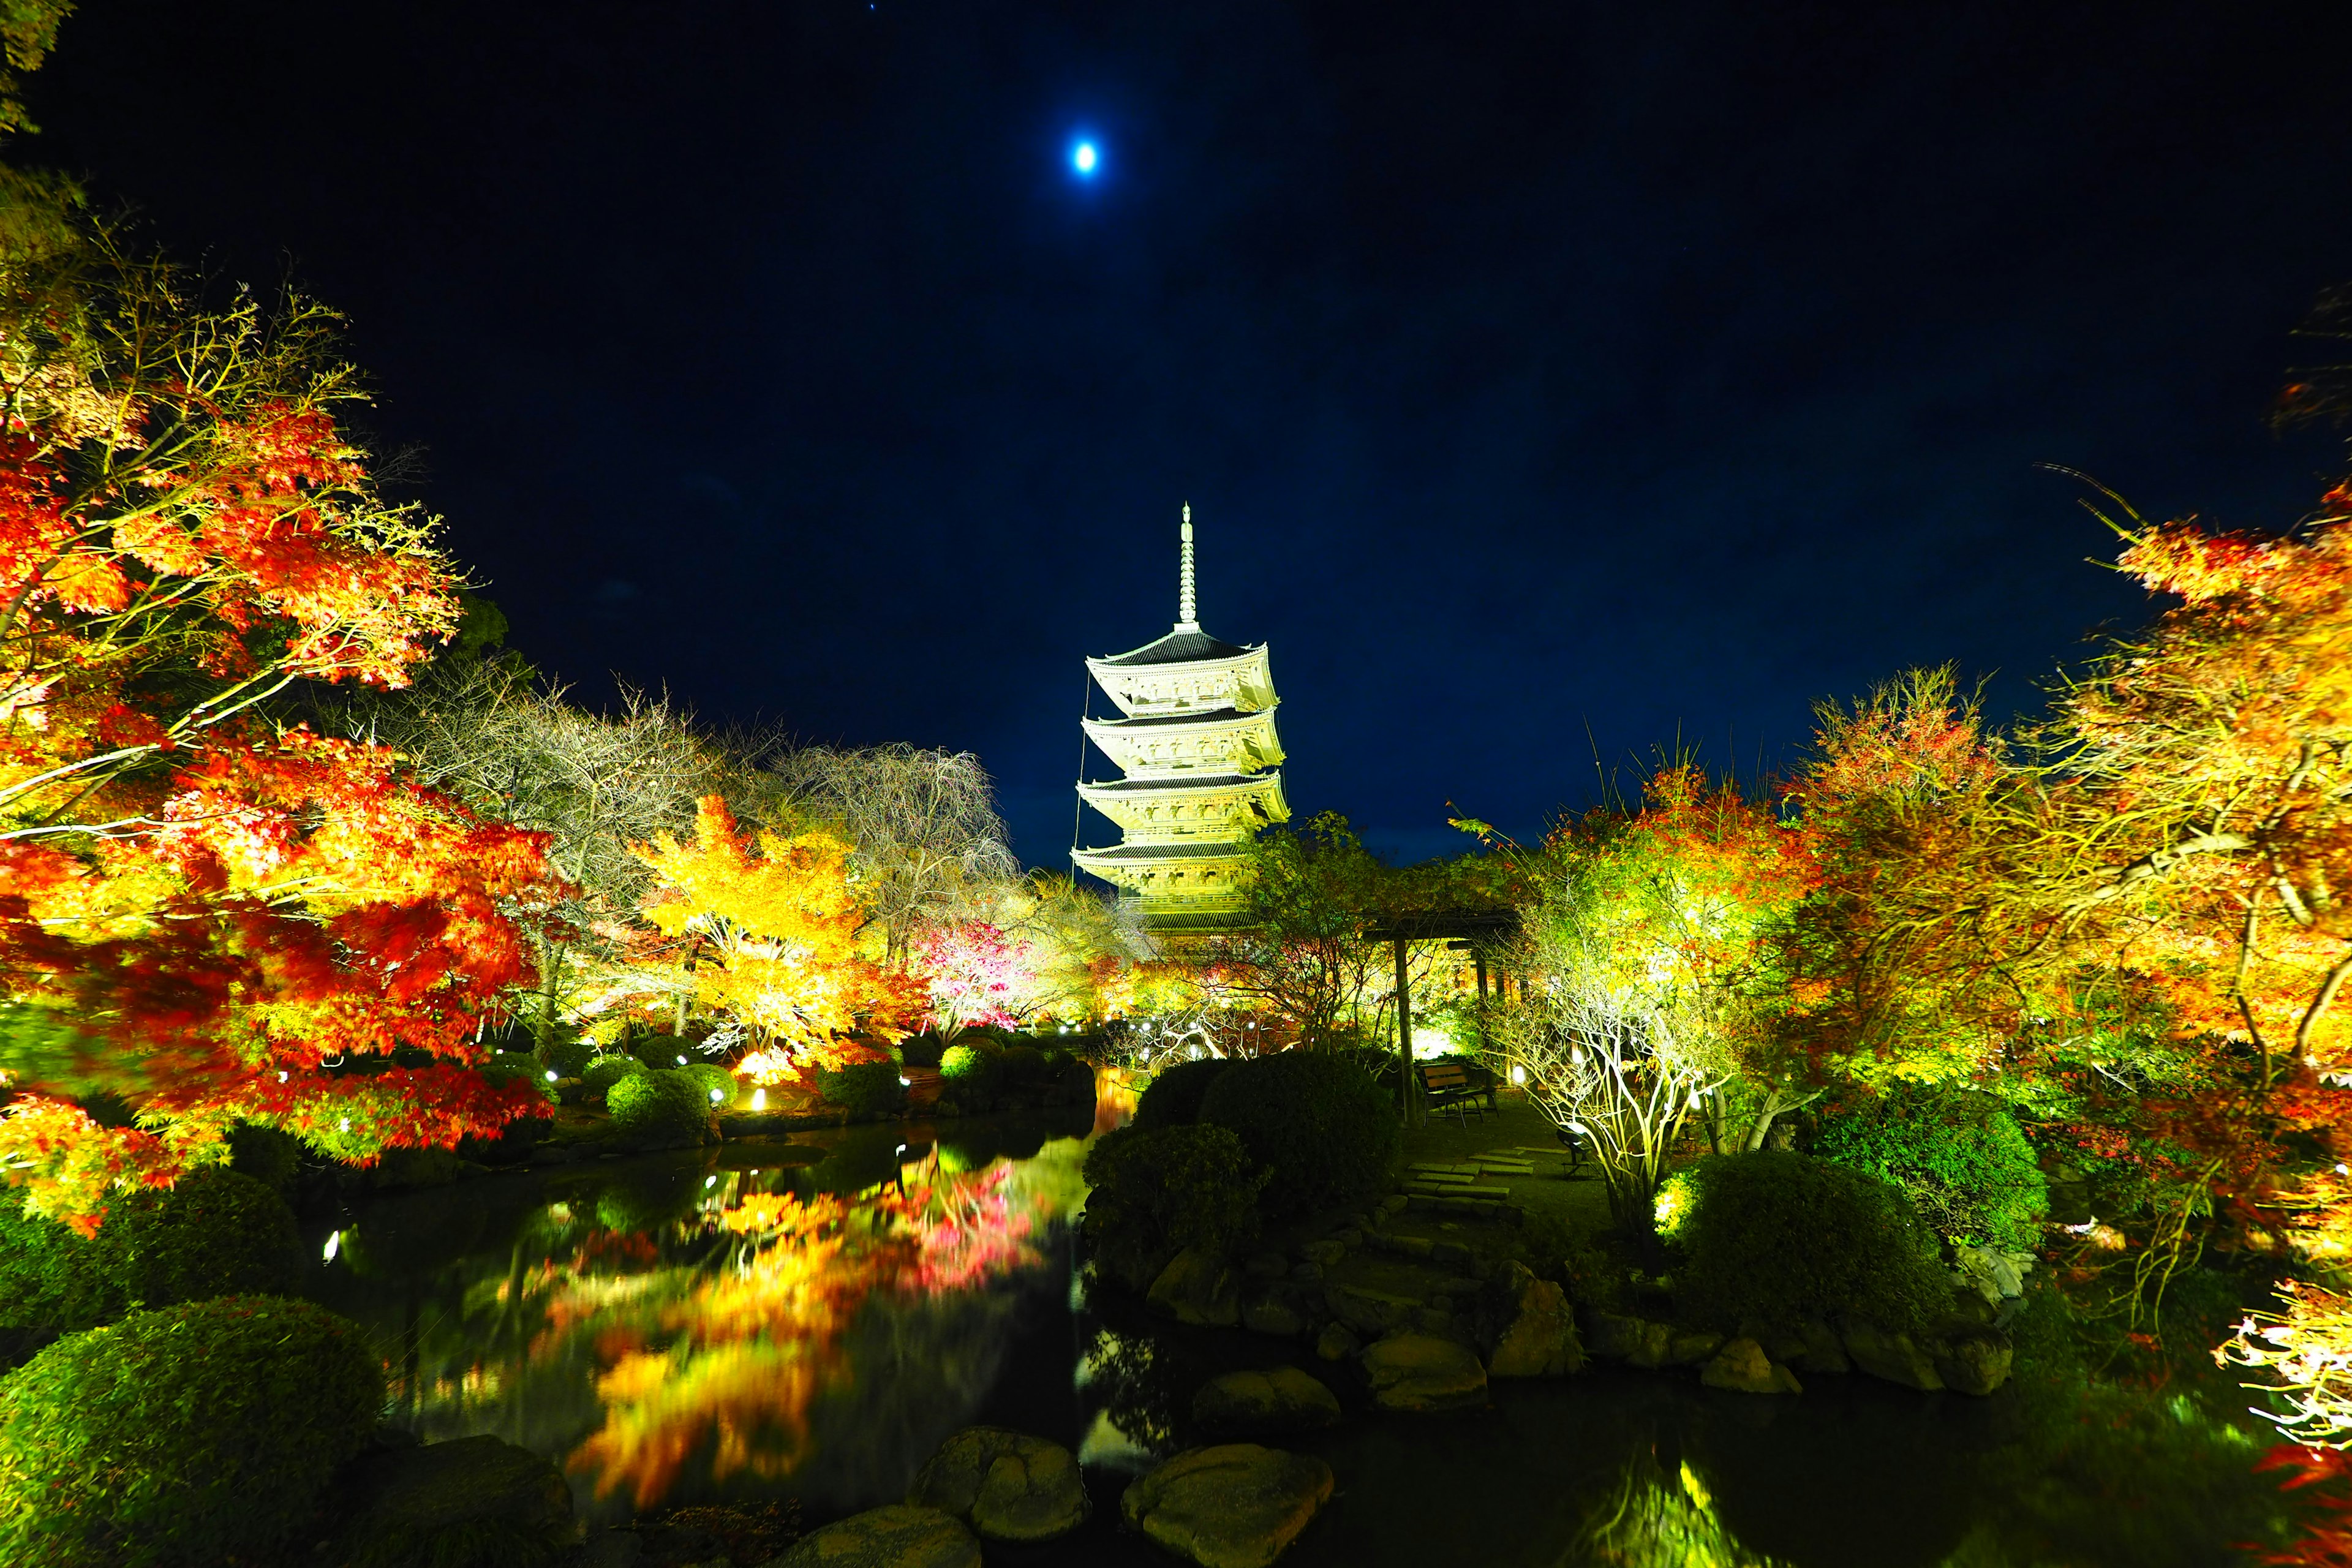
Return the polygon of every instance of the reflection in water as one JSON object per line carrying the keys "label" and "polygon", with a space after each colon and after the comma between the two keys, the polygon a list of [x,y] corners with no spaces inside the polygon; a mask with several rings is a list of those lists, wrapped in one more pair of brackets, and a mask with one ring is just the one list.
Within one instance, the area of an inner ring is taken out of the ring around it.
{"label": "reflection in water", "polygon": [[[782,1152],[781,1168],[716,1170],[696,1154],[530,1182],[536,1198],[499,1215],[470,1187],[385,1205],[352,1226],[322,1291],[394,1344],[393,1391],[399,1419],[430,1439],[490,1431],[554,1457],[578,1478],[601,1514],[708,1497],[766,1495],[786,1478],[813,1502],[891,1485],[987,1393],[1002,1363],[1006,1322],[1024,1294],[1059,1289],[1066,1265],[1062,1226],[1082,1197],[1079,1139],[1034,1140],[1018,1163],[971,1147],[909,1153],[887,1133]],[[494,1249],[489,1229],[510,1232]]]}
{"label": "reflection in water", "polygon": [[894,1499],[948,1431],[980,1419],[1015,1426],[1077,1447],[1096,1495],[1096,1523],[1024,1562],[1095,1568],[1157,1560],[1147,1543],[1117,1529],[1124,1475],[1208,1436],[1192,1428],[1192,1396],[1216,1373],[1292,1361],[1327,1381],[1351,1414],[1339,1429],[1287,1441],[1325,1457],[1341,1479],[1339,1499],[1285,1557],[1285,1568],[1474,1562],[1491,1568],[2217,1568],[2249,1560],[2232,1542],[2284,1541],[2289,1521],[2273,1483],[2250,1468],[2268,1434],[2214,1391],[2128,1387],[2090,1374],[2051,1336],[2021,1341],[2020,1377],[1992,1400],[1923,1394],[1860,1378],[1813,1377],[1798,1399],[1760,1399],[1702,1389],[1694,1379],[1596,1368],[1574,1379],[1497,1384],[1491,1409],[1429,1419],[1380,1415],[1351,1367],[1319,1363],[1301,1342],[1172,1326],[1119,1296],[1090,1300],[1068,1251],[1089,1111],[1061,1123],[961,1124],[936,1149],[901,1125],[833,1132],[793,1147],[743,1145],[488,1180],[377,1202],[347,1226],[314,1293],[370,1326],[392,1364],[397,1420],[432,1439],[492,1432],[566,1465],[583,1511],[605,1519],[685,1503],[801,1498],[814,1523]]}

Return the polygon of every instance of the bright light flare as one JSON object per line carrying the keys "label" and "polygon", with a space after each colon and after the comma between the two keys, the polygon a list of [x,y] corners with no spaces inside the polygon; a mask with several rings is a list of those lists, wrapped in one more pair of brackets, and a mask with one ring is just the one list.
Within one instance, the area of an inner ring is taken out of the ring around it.
{"label": "bright light flare", "polygon": [[1091,178],[1097,173],[1099,163],[1099,151],[1093,142],[1082,140],[1074,145],[1070,153],[1070,162],[1075,172],[1083,178]]}

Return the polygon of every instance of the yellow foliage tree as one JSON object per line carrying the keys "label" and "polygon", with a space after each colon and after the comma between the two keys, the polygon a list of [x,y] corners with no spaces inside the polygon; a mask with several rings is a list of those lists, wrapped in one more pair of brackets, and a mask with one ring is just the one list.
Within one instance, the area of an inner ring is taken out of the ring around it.
{"label": "yellow foliage tree", "polygon": [[656,873],[661,886],[645,913],[667,936],[692,938],[692,979],[698,1005],[737,1026],[746,1039],[803,1068],[835,1068],[874,1054],[856,1035],[894,1039],[910,1028],[923,1001],[920,983],[887,970],[860,952],[860,931],[868,921],[849,872],[850,845],[824,831],[790,837],[742,830],[719,795],[700,799],[692,841],[682,843],[667,832],[632,848]]}

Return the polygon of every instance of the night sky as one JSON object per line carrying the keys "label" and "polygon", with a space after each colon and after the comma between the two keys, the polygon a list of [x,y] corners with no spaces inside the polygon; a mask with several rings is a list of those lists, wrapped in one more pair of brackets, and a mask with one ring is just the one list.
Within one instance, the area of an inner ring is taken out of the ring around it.
{"label": "night sky", "polygon": [[[991,766],[1024,859],[1066,865],[1085,656],[1139,646],[1174,620],[1177,507],[1195,508],[1203,624],[1226,640],[1271,642],[1293,807],[1344,809],[1392,857],[1455,850],[1446,801],[1525,835],[1594,793],[1594,754],[1620,768],[1678,737],[1747,772],[1789,762],[1818,697],[1852,694],[1905,665],[1954,660],[2013,712],[2096,624],[2147,614],[2058,464],[2093,473],[2147,512],[2284,526],[2308,508],[2343,450],[2326,431],[2279,438],[2263,425],[2314,294],[2352,273],[2352,138],[2339,112],[2352,16],[2343,5],[1318,5],[908,3],[84,0],[31,96],[44,131],[13,155],[76,171],[171,250],[258,285],[287,276],[349,313],[379,447],[423,450],[412,480],[535,662],[603,701],[617,679],[668,688],[714,720],[772,722],[809,740],[971,747]],[[1069,162],[1082,136],[1101,150],[1091,181]]]}

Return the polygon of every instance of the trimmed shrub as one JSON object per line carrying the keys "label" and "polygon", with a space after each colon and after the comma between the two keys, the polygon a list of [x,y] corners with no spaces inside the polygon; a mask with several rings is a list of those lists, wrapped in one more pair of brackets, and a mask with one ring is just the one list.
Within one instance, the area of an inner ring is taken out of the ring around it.
{"label": "trimmed shrub", "polygon": [[[716,1063],[705,1061],[690,1063],[686,1068],[677,1069],[693,1079],[701,1088],[713,1110],[729,1109],[736,1103],[740,1092],[740,1082],[733,1074]],[[714,1089],[719,1097],[714,1100],[709,1098]]]}
{"label": "trimmed shrub", "polygon": [[1201,1120],[1202,1102],[1213,1083],[1234,1063],[1229,1058],[1207,1058],[1171,1063],[1160,1068],[1146,1086],[1132,1118],[1132,1126],[1145,1130],[1192,1123]]}
{"label": "trimmed shrub", "polygon": [[1099,1266],[1135,1290],[1146,1289],[1171,1258],[1188,1247],[1229,1252],[1255,1237],[1257,1227],[1256,1195],[1266,1179],[1234,1132],[1221,1127],[1193,1125],[1152,1129],[1123,1128],[1101,1136],[1087,1154],[1082,1175],[1090,1187],[1083,1229]]}
{"label": "trimmed shrub", "polygon": [[1948,1310],[1953,1290],[1935,1241],[1897,1187],[1869,1173],[1793,1152],[1766,1151],[1704,1158],[1670,1179],[1661,1194],[1662,1232],[1683,1251],[1675,1274],[1677,1302],[1693,1320],[1730,1332],[1748,1323],[1789,1329],[1806,1317],[1856,1316],[1889,1331],[1912,1331]]}
{"label": "trimmed shrub", "polygon": [[905,1038],[898,1047],[900,1059],[906,1067],[938,1070],[941,1066],[941,1058],[948,1047],[943,1036],[929,1029]]}
{"label": "trimmed shrub", "polygon": [[269,1552],[309,1521],[335,1470],[366,1446],[385,1395],[382,1368],[354,1323],[306,1302],[252,1295],[131,1313],[119,1324],[64,1338],[0,1383],[0,1559],[26,1564],[208,1565]]}
{"label": "trimmed shrub", "polygon": [[969,1107],[978,1099],[993,1094],[1002,1083],[1000,1054],[992,1043],[963,1041],[946,1048],[940,1058],[940,1070],[959,1101]]}
{"label": "trimmed shrub", "polygon": [[1824,1116],[1812,1152],[1833,1163],[1869,1172],[1902,1188],[1924,1220],[1948,1240],[2017,1250],[2033,1247],[2040,1238],[2039,1222],[2048,1211],[2047,1185],[2032,1147],[2008,1110],[1990,1096],[1964,1091],[1900,1089],[1875,1099],[1842,1105]]}
{"label": "trimmed shrub", "polygon": [[550,1105],[559,1102],[555,1084],[545,1076],[551,1069],[543,1065],[534,1054],[499,1052],[493,1054],[479,1070],[486,1080],[494,1086],[503,1088],[517,1082],[529,1083]]}
{"label": "trimmed shrub", "polygon": [[817,1088],[826,1102],[841,1107],[854,1119],[867,1119],[895,1114],[903,1105],[905,1090],[897,1064],[887,1060],[856,1063],[839,1069],[820,1069],[816,1075]]}
{"label": "trimmed shrub", "polygon": [[18,1195],[0,1196],[0,1326],[66,1331],[84,1329],[110,1320],[137,1305],[153,1307],[242,1292],[279,1292],[292,1289],[300,1262],[297,1225],[291,1211],[274,1187],[221,1166],[190,1173],[170,1189],[143,1191],[113,1202],[96,1238],[84,1239],[58,1222],[24,1213]]}
{"label": "trimmed shrub", "polygon": [[1380,1085],[1354,1063],[1330,1054],[1291,1050],[1232,1064],[1212,1082],[1200,1105],[1200,1121],[1233,1130],[1255,1161],[1272,1173],[1260,1202],[1268,1217],[1289,1217],[1360,1198],[1392,1180],[1402,1159],[1402,1131],[1398,1112]]}
{"label": "trimmed shrub", "polygon": [[594,1058],[583,1069],[581,1075],[583,1092],[592,1100],[608,1097],[611,1089],[624,1079],[643,1074],[648,1070],[644,1064],[633,1057],[623,1055],[606,1055]]}
{"label": "trimmed shrub", "polygon": [[562,1078],[580,1078],[601,1052],[593,1043],[575,1038],[559,1037],[536,1052],[536,1058],[544,1070],[551,1068]]}
{"label": "trimmed shrub", "polygon": [[1036,1088],[1048,1081],[1050,1075],[1045,1054],[1034,1046],[1014,1045],[1006,1047],[1002,1053],[1000,1068],[1003,1084],[1009,1089],[1024,1089]]}
{"label": "trimmed shrub", "polygon": [[630,1136],[649,1141],[698,1139],[708,1131],[713,1110],[707,1089],[683,1070],[670,1069],[635,1073],[623,1078],[607,1091],[607,1104],[615,1127]]}

